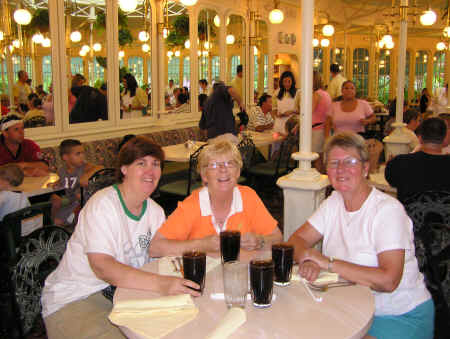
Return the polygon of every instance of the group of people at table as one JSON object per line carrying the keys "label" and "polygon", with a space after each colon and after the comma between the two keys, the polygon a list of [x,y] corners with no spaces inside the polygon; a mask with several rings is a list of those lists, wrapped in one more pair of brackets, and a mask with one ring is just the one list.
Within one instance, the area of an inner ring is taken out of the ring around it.
{"label": "group of people at table", "polygon": [[[154,291],[162,295],[188,294],[199,298],[199,293],[191,288],[200,287],[193,282],[179,277],[158,275],[140,269],[150,258],[181,254],[186,251],[195,250],[211,253],[219,250],[219,233],[223,230],[241,230],[241,248],[248,250],[270,249],[272,244],[281,242],[282,236],[276,222],[254,190],[237,184],[242,164],[240,153],[233,143],[225,140],[210,143],[201,150],[198,164],[203,186],[188,196],[166,220],[163,210],[149,197],[156,188],[162,173],[164,154],[160,147],[141,135],[128,141],[120,150],[117,170],[119,183],[97,192],[80,212],[79,220],[58,268],[47,278],[42,296],[43,315],[49,338],[77,337],[118,338],[123,337],[119,329],[107,321],[107,317],[112,308],[112,303],[102,295],[102,290],[111,285],[119,287]],[[411,221],[398,201],[370,186],[367,181],[368,167],[368,152],[361,136],[349,131],[332,136],[325,148],[325,162],[330,180],[335,190],[313,215],[288,240],[294,247],[300,275],[311,281],[315,280],[321,270],[329,270],[348,280],[372,288],[375,298],[375,316],[369,335],[378,338],[433,338],[434,305],[426,288],[415,257]],[[323,253],[314,249],[314,245],[323,240]]]}
{"label": "group of people at table", "polygon": [[[141,267],[153,258],[180,254],[192,250],[210,253],[219,251],[219,233],[224,230],[239,230],[242,234],[241,247],[249,251],[270,249],[272,245],[282,241],[282,235],[278,225],[254,190],[237,184],[242,166],[242,158],[235,144],[225,139],[210,141],[200,152],[198,167],[203,186],[187,197],[167,219],[162,208],[150,198],[157,186],[162,174],[164,155],[162,148],[145,137],[137,135],[126,142],[118,153],[117,183],[96,193],[81,210],[77,224],[57,269],[48,276],[42,295],[42,313],[49,338],[77,337],[116,338],[124,337],[119,329],[106,320],[113,304],[102,295],[102,291],[110,286],[154,291],[162,295],[188,294],[198,298],[197,283],[178,277],[160,275],[143,271]],[[374,118],[367,103],[355,98],[355,85],[350,81],[345,81],[342,86],[343,100],[334,104],[321,88],[319,75],[314,72],[313,110],[320,112],[322,118],[313,123],[322,130],[318,144],[323,147],[323,162],[334,191],[313,214],[290,238],[300,275],[310,281],[314,281],[322,269],[334,272],[344,279],[371,288],[375,298],[375,314],[373,323],[367,335],[376,338],[433,338],[434,305],[418,267],[414,248],[412,223],[399,201],[368,184],[369,155],[364,138],[354,132],[361,132]],[[277,111],[287,115],[293,114],[283,102],[287,97],[292,104],[297,94],[292,73],[288,72],[281,77],[279,86],[285,89],[281,97],[277,97]],[[5,140],[15,140],[16,154],[23,154],[23,124],[16,122],[3,124],[1,145],[5,148]],[[327,120],[334,126],[335,134],[323,145],[327,131]],[[34,170],[49,171],[34,165],[43,163],[38,156],[31,166]],[[313,247],[322,240],[322,253]],[[24,162],[24,172],[29,167]],[[323,119],[327,113],[330,119]]]}

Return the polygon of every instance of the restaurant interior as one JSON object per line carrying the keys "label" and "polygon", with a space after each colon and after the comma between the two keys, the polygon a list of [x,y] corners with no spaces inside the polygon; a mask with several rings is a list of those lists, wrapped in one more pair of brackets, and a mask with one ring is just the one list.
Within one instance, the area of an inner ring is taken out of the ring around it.
{"label": "restaurant interior", "polygon": [[[254,108],[263,93],[274,94],[280,85],[280,78],[284,71],[292,71],[300,91],[311,88],[313,70],[321,74],[326,89],[331,80],[330,65],[338,64],[342,75],[356,84],[356,97],[367,100],[377,116],[377,121],[370,129],[374,144],[371,150],[376,153],[376,165],[403,151],[396,141],[385,137],[384,126],[388,118],[402,122],[401,104],[392,101],[402,96],[408,107],[418,109],[423,89],[427,87],[434,101],[446,95],[445,88],[450,78],[450,0],[309,0],[314,9],[302,7],[308,0],[239,0],[230,2],[210,0],[0,0],[0,95],[3,115],[15,112],[13,86],[18,80],[20,70],[26,71],[33,90],[41,86],[52,108],[53,119],[25,126],[25,137],[34,140],[40,147],[52,173],[63,164],[57,147],[67,138],[80,140],[84,145],[87,159],[108,168],[114,167],[118,153],[117,148],[123,137],[130,134],[147,136],[174,154],[165,167],[161,186],[179,182],[187,171],[189,178],[182,187],[182,197],[187,197],[196,186],[191,182],[192,150],[202,146],[205,139],[198,126],[201,116],[198,95],[211,90],[214,83],[222,81],[229,85],[236,77],[238,64],[243,66],[242,102],[248,113]],[[270,177],[271,187],[264,187],[266,180],[253,179],[253,187],[259,187],[258,193],[284,232],[285,241],[317,208],[330,191],[330,183],[326,175],[314,170],[312,163],[316,156],[311,151],[311,127],[311,96],[302,93],[300,110],[303,123],[285,164],[279,161]],[[75,73],[85,77],[85,84],[100,90],[106,97],[106,115],[95,121],[71,121],[70,91]],[[137,117],[125,117],[121,103],[122,79],[126,73],[131,73],[148,98],[148,104]],[[261,159],[267,158],[276,137],[270,133],[269,141],[255,133],[253,139]],[[175,88],[186,88],[188,99],[182,109],[169,101],[168,94],[173,91],[168,82],[173,82]],[[180,186],[172,187],[168,198],[159,196],[169,214],[175,209],[180,198]],[[384,174],[371,173],[371,182],[378,188],[395,196],[395,192],[384,179]],[[43,326],[33,322],[20,329],[29,333],[38,332],[36,337],[46,338]],[[357,337],[368,329],[368,321],[364,317],[358,330],[341,337]],[[449,276],[447,271],[445,283],[447,313]],[[45,185],[57,179],[47,177],[36,184]],[[181,145],[190,151],[187,156],[174,147]],[[205,79],[208,83],[208,90],[201,89],[199,81]],[[373,314],[368,305],[363,304],[364,312]],[[294,208],[300,200],[305,202],[301,209]],[[306,25],[304,13],[307,9],[309,21]],[[179,328],[173,338],[183,333]],[[447,199],[442,206],[449,208]],[[277,298],[287,297],[280,292]]]}

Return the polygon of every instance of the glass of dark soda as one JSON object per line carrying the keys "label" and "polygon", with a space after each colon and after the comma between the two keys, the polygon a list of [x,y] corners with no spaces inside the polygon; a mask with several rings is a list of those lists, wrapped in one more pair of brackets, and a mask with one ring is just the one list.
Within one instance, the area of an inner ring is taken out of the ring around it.
{"label": "glass of dark soda", "polygon": [[241,235],[240,231],[221,231],[220,234],[220,246],[222,262],[223,263],[230,261],[237,261],[239,256],[240,250],[240,241]]}
{"label": "glass of dark soda", "polygon": [[263,308],[271,306],[273,289],[274,264],[272,260],[252,260],[250,263],[250,283],[252,299],[254,307]]}
{"label": "glass of dark soda", "polygon": [[196,291],[203,293],[205,283],[206,265],[206,256],[205,252],[193,251],[183,253],[183,272],[184,278],[192,281],[200,285],[200,289]]}

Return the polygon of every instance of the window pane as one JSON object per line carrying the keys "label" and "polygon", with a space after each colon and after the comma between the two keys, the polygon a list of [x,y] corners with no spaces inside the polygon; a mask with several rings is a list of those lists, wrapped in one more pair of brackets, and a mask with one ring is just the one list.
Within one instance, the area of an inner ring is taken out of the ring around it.
{"label": "window pane", "polygon": [[353,57],[353,80],[356,84],[357,96],[360,97],[368,97],[368,75],[369,57],[369,53],[367,49],[363,48],[358,48],[354,50]]}
{"label": "window pane", "polygon": [[313,68],[321,74],[323,73],[323,49],[319,47],[314,47],[313,58]]}
{"label": "window pane", "polygon": [[71,72],[73,75],[78,74],[83,74],[83,59],[80,57],[72,57],[71,60]]}
{"label": "window pane", "polygon": [[380,56],[378,68],[379,75],[378,80],[378,100],[387,105],[389,97],[390,81],[390,52],[386,50],[380,50]]}
{"label": "window pane", "polygon": [[135,78],[139,86],[143,86],[143,57],[133,56],[128,58],[128,68],[130,72]]}
{"label": "window pane", "polygon": [[445,60],[446,56],[445,52],[441,51],[437,51],[434,55],[433,60],[433,91],[434,93],[438,89],[444,88],[445,84],[444,71],[445,73]]}
{"label": "window pane", "polygon": [[421,50],[416,52],[416,56],[415,60],[416,66],[415,79],[414,84],[415,98],[420,98],[420,94],[422,90],[422,89],[426,87],[427,75],[427,69],[428,55],[426,51]]}

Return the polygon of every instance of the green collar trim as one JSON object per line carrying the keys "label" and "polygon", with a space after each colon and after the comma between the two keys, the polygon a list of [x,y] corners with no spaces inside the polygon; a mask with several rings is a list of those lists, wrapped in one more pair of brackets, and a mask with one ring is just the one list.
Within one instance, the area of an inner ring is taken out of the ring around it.
{"label": "green collar trim", "polygon": [[147,208],[147,200],[148,199],[144,200],[141,212],[139,216],[137,216],[131,213],[127,207],[123,199],[123,197],[121,193],[119,188],[118,188],[117,184],[114,184],[113,186],[117,193],[118,193],[119,199],[126,215],[133,220],[137,221],[141,221],[140,220],[145,213]]}

